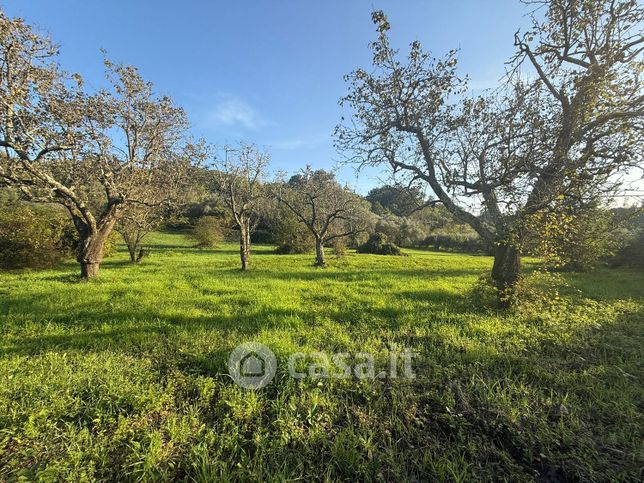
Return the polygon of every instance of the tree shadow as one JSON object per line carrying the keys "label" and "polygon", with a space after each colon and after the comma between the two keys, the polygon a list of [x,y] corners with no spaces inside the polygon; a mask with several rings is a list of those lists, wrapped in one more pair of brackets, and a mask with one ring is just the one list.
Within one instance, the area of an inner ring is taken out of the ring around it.
{"label": "tree shadow", "polygon": [[[25,314],[27,321],[35,314],[47,314],[47,321],[58,333],[33,336],[5,337],[0,354],[7,355],[15,354],[28,355],[50,351],[111,350],[140,353],[142,347],[149,347],[152,339],[168,339],[176,332],[212,331],[218,334],[234,333],[238,336],[248,338],[266,330],[288,328],[295,318],[303,324],[314,324],[322,317],[349,328],[357,324],[364,328],[365,320],[391,331],[399,328],[403,318],[409,315],[409,307],[395,303],[384,306],[374,306],[357,294],[337,296],[311,293],[300,307],[256,307],[256,302],[250,297],[222,289],[207,291],[202,302],[194,301],[186,303],[190,310],[170,305],[149,303],[127,304],[121,300],[133,294],[126,286],[112,291],[109,299],[96,301],[91,298],[76,301],[71,309],[66,305],[53,307],[48,297],[40,293],[19,293],[5,294],[0,314]],[[448,306],[455,313],[470,313],[466,298],[456,293],[438,289],[394,293],[396,300],[425,300],[433,310],[443,310]],[[219,299],[212,300],[213,295],[228,298],[225,305],[237,307],[235,314],[217,312]],[[17,330],[20,335],[20,324],[16,324]],[[196,316],[194,309],[202,313]]]}
{"label": "tree shadow", "polygon": [[[74,329],[74,333],[28,336],[5,340],[4,346],[0,350],[0,355],[6,356],[14,354],[27,355],[53,351],[63,352],[73,350],[77,351],[110,350],[139,353],[142,347],[149,346],[151,336],[167,339],[175,333],[213,330],[221,334],[234,333],[239,337],[251,338],[263,330],[280,327],[279,320],[294,316],[292,310],[271,309],[266,308],[241,315],[232,315],[212,314],[205,316],[174,315],[168,316],[152,313],[148,310],[130,311],[93,311],[90,307],[86,307],[73,316],[55,314],[48,318],[50,322]],[[123,320],[122,327],[102,329],[107,323]],[[92,315],[91,319],[76,318],[80,314]]]}
{"label": "tree shadow", "polygon": [[459,269],[425,268],[407,269],[385,268],[380,269],[340,270],[332,268],[327,269],[323,268],[314,268],[312,266],[310,270],[306,270],[282,272],[277,272],[274,270],[259,268],[253,272],[259,274],[264,278],[291,281],[314,281],[325,280],[343,282],[366,280],[371,280],[376,275],[394,279],[399,278],[415,279],[422,278],[435,278],[440,275],[454,277],[474,276],[482,272],[477,269]]}
{"label": "tree shadow", "polygon": [[[535,338],[525,350],[503,351],[493,342],[472,347],[431,332],[421,335],[409,335],[409,343],[414,347],[427,349],[425,365],[416,369],[418,390],[422,392],[424,371],[433,371],[437,367],[450,376],[444,383],[454,402],[449,414],[456,413],[467,421],[477,438],[485,438],[493,445],[503,449],[516,463],[533,473],[557,475],[557,481],[568,481],[569,475],[579,474],[576,469],[584,461],[578,450],[602,453],[618,469],[628,463],[635,475],[640,469],[637,443],[628,434],[614,433],[617,428],[627,428],[637,423],[640,401],[638,383],[642,376],[633,370],[640,365],[644,311],[641,307],[600,325],[576,325],[570,338],[549,337],[545,330],[541,338]],[[584,432],[584,442],[555,448],[535,447],[532,438],[522,436],[537,430],[533,424],[540,424],[540,432],[564,427],[571,432]],[[516,419],[503,412],[502,404],[514,404],[512,398],[523,394],[541,394],[530,402],[533,410],[540,413]],[[444,412],[444,408],[421,407],[419,411],[434,415],[432,420],[440,418],[435,412]],[[580,407],[584,401],[592,402],[592,410]],[[614,434],[620,434],[621,440],[613,440]],[[513,319],[507,318],[505,323],[511,324]],[[633,374],[623,370],[630,367]],[[574,417],[566,417],[574,411]]]}

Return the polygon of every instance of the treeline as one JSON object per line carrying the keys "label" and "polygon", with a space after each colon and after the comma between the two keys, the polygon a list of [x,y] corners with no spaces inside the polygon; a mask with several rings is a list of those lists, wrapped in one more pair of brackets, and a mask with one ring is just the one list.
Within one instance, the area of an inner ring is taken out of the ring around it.
{"label": "treeline", "polygon": [[[419,187],[394,184],[373,188],[364,198],[339,183],[332,172],[309,168],[287,180],[264,180],[259,175],[256,188],[258,203],[247,211],[249,239],[240,246],[248,268],[251,244],[272,244],[277,254],[316,254],[316,263],[324,265],[324,248],[331,248],[334,255],[343,256],[350,247],[361,253],[400,255],[400,247],[489,255],[494,251],[469,225],[460,222],[439,203],[427,198]],[[553,268],[574,271],[589,271],[599,266],[644,268],[644,215],[641,208],[610,208],[595,206],[562,213],[553,213],[533,220],[522,248],[523,254],[541,257]],[[132,263],[139,263],[149,252],[145,247],[145,237],[154,230],[182,231],[194,239],[196,247],[213,248],[225,241],[240,241],[241,231],[228,202],[221,180],[226,174],[213,168],[195,168],[195,181],[190,187],[183,204],[165,207],[139,205],[124,212],[104,245],[104,256],[110,256],[118,243],[125,242]],[[80,240],[68,215],[54,205],[41,205],[27,202],[6,188],[0,200],[0,266],[4,268],[50,268],[76,253]],[[328,216],[339,208],[337,193],[344,193],[352,203],[343,205],[340,218],[330,220],[325,237],[316,253],[316,228],[311,231],[312,211],[305,213],[311,196],[318,200],[318,215]],[[284,202],[287,191],[291,193],[290,207]],[[251,153],[257,153],[256,147],[241,145]],[[299,205],[293,195],[298,189],[300,198]],[[353,226],[345,222],[350,216]],[[235,177],[243,176],[242,172],[236,172]]]}

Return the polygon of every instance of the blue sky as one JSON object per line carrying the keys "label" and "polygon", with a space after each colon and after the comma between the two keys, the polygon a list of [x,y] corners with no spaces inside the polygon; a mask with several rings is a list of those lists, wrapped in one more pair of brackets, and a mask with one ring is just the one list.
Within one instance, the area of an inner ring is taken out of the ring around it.
{"label": "blue sky", "polygon": [[[332,133],[341,116],[338,100],[346,91],[343,75],[358,67],[368,67],[370,62],[368,44],[376,35],[369,15],[373,9],[384,9],[392,26],[392,43],[404,50],[410,42],[417,39],[437,56],[452,48],[460,48],[460,67],[471,79],[471,87],[478,89],[493,86],[503,73],[504,63],[513,53],[513,35],[517,28],[526,25],[527,8],[517,0],[435,0],[431,1],[327,0],[220,1],[106,0],[0,0],[0,4],[9,16],[19,16],[48,33],[61,44],[61,63],[66,70],[82,74],[92,87],[105,84],[100,48],[105,48],[111,60],[136,65],[145,77],[153,82],[158,92],[170,95],[187,110],[195,133],[220,146],[240,140],[252,141],[272,151],[272,168],[293,172],[307,165],[324,168],[331,168],[342,158],[333,148]],[[372,170],[356,176],[353,169],[342,168],[338,175],[364,193],[385,177]]]}

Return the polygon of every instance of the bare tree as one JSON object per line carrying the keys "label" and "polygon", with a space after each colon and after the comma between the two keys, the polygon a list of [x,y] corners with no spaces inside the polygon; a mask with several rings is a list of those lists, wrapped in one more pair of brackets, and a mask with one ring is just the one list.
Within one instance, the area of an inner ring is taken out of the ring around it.
{"label": "bare tree", "polygon": [[97,275],[102,258],[103,246],[124,207],[134,204],[159,205],[182,188],[192,159],[199,156],[199,146],[186,143],[187,122],[185,112],[174,104],[170,98],[155,96],[150,83],[143,80],[135,68],[104,62],[112,88],[88,95],[82,91],[82,81],[78,75],[68,76],[59,71],[56,62],[57,48],[50,40],[39,35],[20,19],[10,19],[0,12],[0,144],[6,155],[0,165],[0,178],[4,184],[16,186],[27,199],[34,202],[59,203],[68,210],[81,239],[77,254],[82,277],[89,278]]}
{"label": "bare tree", "polygon": [[[608,185],[615,173],[641,162],[643,103],[639,78],[642,68],[641,8],[633,1],[606,1],[555,0],[539,2],[547,8],[545,20],[536,20],[532,32],[515,38],[518,51],[508,82],[494,93],[478,99],[464,97],[466,82],[457,74],[455,50],[438,61],[413,41],[407,60],[400,60],[387,35],[390,26],[383,12],[372,13],[380,35],[372,45],[374,72],[358,69],[347,77],[351,92],[341,101],[352,110],[352,122],[337,127],[337,146],[358,163],[374,165],[387,163],[395,174],[428,183],[440,202],[457,218],[471,225],[495,250],[492,278],[500,292],[511,293],[519,277],[521,226],[526,217],[568,196],[580,196],[589,185]],[[537,73],[534,81],[521,70],[526,64]]]}
{"label": "bare tree", "polygon": [[115,226],[115,230],[120,233],[128,249],[131,263],[139,263],[146,254],[142,246],[143,239],[150,233],[159,228],[168,215],[168,208],[164,206],[149,206],[140,204],[128,207],[120,216]]}
{"label": "bare tree", "polygon": [[327,243],[335,239],[356,235],[367,230],[374,218],[369,209],[369,203],[354,193],[350,189],[339,184],[336,179],[334,173],[321,170],[315,171],[308,167],[292,177],[288,182],[277,183],[273,188],[278,201],[288,208],[308,229],[315,239],[316,255],[316,265],[325,266],[325,259],[324,248]]}
{"label": "bare tree", "polygon": [[242,271],[247,271],[250,262],[251,234],[256,227],[259,220],[259,213],[262,208],[262,202],[265,198],[264,188],[262,183],[266,175],[266,171],[271,157],[267,152],[259,150],[255,145],[242,143],[236,148],[225,147],[224,160],[216,163],[214,174],[215,188],[229,212],[235,226],[239,230],[240,238],[240,254]]}

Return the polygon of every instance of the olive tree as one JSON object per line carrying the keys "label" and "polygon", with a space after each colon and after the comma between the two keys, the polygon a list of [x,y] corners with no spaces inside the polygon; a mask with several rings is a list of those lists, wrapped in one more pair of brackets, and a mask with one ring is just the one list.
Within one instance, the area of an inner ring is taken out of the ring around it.
{"label": "olive tree", "polygon": [[0,165],[0,179],[5,184],[17,187],[25,198],[33,202],[58,203],[67,209],[79,234],[80,241],[77,253],[82,277],[91,278],[97,275],[102,258],[103,246],[124,208],[133,204],[160,205],[181,190],[192,159],[198,156],[199,146],[188,144],[186,136],[188,125],[185,112],[168,97],[156,96],[150,83],[144,80],[135,68],[104,61],[111,87],[89,95],[83,91],[82,79],[77,75],[70,76],[60,71],[56,62],[57,46],[49,39],[40,35],[20,19],[10,19],[0,12],[0,144],[6,150]]}
{"label": "olive tree", "polygon": [[370,211],[368,202],[337,181],[334,173],[321,170],[313,170],[309,167],[293,176],[286,182],[278,182],[273,187],[276,199],[290,210],[307,228],[311,233],[315,241],[316,253],[316,265],[325,266],[325,257],[324,248],[327,243],[336,239],[353,236],[366,231],[373,224],[374,216]]}
{"label": "olive tree", "polygon": [[263,183],[270,160],[269,152],[262,151],[252,144],[241,143],[237,148],[225,147],[225,159],[216,161],[213,173],[215,190],[228,210],[235,227],[239,230],[241,267],[242,271],[246,271],[249,265],[251,242],[251,234],[255,229],[259,221],[265,198],[265,191]]}
{"label": "olive tree", "polygon": [[517,51],[507,83],[492,93],[475,99],[466,95],[466,82],[457,72],[456,51],[451,51],[443,59],[435,59],[417,42],[413,42],[406,60],[388,42],[389,21],[381,11],[372,13],[379,35],[373,44],[373,70],[358,69],[346,77],[351,89],[341,102],[351,110],[351,122],[340,124],[336,133],[337,145],[352,161],[373,165],[388,164],[394,173],[426,183],[449,212],[470,226],[495,250],[492,280],[501,293],[512,293],[520,274],[520,245],[523,221],[532,214],[569,196],[583,196],[587,186],[609,186],[614,175],[641,160],[643,104],[640,81],[642,43],[641,26],[642,10],[634,0],[609,1],[553,0],[540,2],[546,9],[544,18],[535,17],[532,31],[515,37]]}

